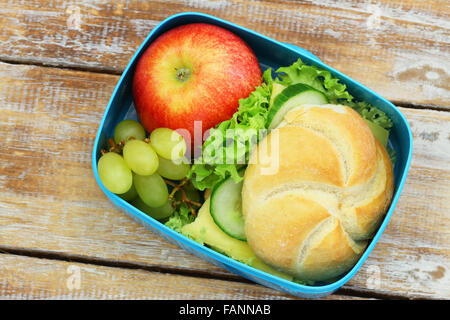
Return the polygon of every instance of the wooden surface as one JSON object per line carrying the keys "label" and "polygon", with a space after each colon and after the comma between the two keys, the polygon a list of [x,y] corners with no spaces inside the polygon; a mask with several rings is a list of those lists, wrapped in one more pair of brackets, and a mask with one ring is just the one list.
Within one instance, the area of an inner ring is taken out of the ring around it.
{"label": "wooden surface", "polygon": [[[290,299],[294,297],[252,283],[191,255],[140,226],[112,206],[96,184],[90,165],[91,150],[99,122],[120,75],[136,49],[159,22],[170,15],[181,11],[197,11],[209,13],[255,30],[278,40],[295,44],[311,51],[328,64],[358,80],[397,104],[410,123],[414,140],[413,160],[405,187],[388,227],[363,267],[347,284],[327,299],[397,298],[450,299],[450,45],[449,6],[447,1],[378,1],[373,3],[352,1],[288,1],[87,1],[76,1],[70,6],[61,1],[1,1],[0,9],[0,298],[56,299],[60,298],[155,299]],[[77,271],[80,276],[79,286],[70,282]]]}

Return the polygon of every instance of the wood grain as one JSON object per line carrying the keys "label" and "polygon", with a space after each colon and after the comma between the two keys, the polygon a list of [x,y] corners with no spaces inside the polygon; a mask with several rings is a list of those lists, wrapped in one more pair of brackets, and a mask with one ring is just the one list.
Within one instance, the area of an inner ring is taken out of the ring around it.
{"label": "wood grain", "polygon": [[[0,247],[12,251],[21,249],[62,255],[68,258],[124,263],[139,267],[164,269],[184,273],[206,274],[210,276],[236,278],[225,271],[193,256],[160,238],[137,224],[112,206],[96,184],[90,164],[91,150],[100,119],[119,76],[42,67],[15,65],[0,63],[0,160]],[[345,287],[356,292],[417,298],[450,298],[450,252],[449,247],[450,231],[450,113],[430,110],[401,109],[411,124],[414,137],[414,157],[406,186],[391,221],[377,246],[361,270]]]}
{"label": "wood grain", "polygon": [[405,186],[396,209],[386,229],[376,247],[362,269],[350,283],[351,287],[355,284],[362,287],[371,286],[370,281],[374,280],[379,281],[376,290],[380,292],[401,292],[407,295],[418,297],[450,298],[450,142],[450,113],[446,112],[417,110],[401,108],[408,120],[413,134],[413,158]]}
{"label": "wood grain", "polygon": [[[165,273],[149,272],[137,269],[114,268],[69,262],[41,259],[11,255],[0,254],[0,299],[79,299],[86,300],[90,299],[123,300],[136,299],[143,300],[154,299],[173,300],[177,299],[188,300],[208,300],[212,299],[227,300],[257,299],[262,300],[298,299],[290,295],[258,285],[228,281],[190,277]],[[323,299],[353,300],[358,298],[334,294]]]}
{"label": "wood grain", "polygon": [[71,3],[60,0],[44,1],[32,0],[22,1],[2,0],[0,7],[0,60],[59,66],[104,72],[121,73],[137,48],[156,25],[168,16],[181,12],[194,11],[207,13],[225,19],[256,31],[280,41],[294,44],[311,51],[327,63],[391,100],[419,104],[430,104],[450,109],[450,67],[448,58],[450,53],[450,6],[447,0],[421,1],[406,0],[358,1],[353,0],[339,1],[305,1],[283,0],[272,1],[238,0],[190,0],[178,1],[154,0],[150,1],[110,0],[97,1],[81,0]]}

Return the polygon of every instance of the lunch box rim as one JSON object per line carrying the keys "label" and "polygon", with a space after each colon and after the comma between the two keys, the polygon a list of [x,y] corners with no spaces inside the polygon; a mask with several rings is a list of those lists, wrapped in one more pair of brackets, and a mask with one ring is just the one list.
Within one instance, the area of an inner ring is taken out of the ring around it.
{"label": "lunch box rim", "polygon": [[[280,42],[248,29],[230,22],[207,14],[194,12],[185,12],[170,16],[157,25],[144,40],[131,59],[118,81],[103,115],[94,143],[92,155],[92,165],[95,178],[98,184],[110,201],[120,209],[151,230],[160,235],[167,239],[167,236],[181,247],[187,246],[200,254],[205,255],[224,266],[239,270],[239,275],[245,277],[252,276],[252,281],[255,276],[264,281],[264,285],[299,296],[321,297],[330,294],[338,289],[351,279],[361,267],[378,241],[391,217],[404,185],[409,170],[412,153],[412,135],[408,122],[402,113],[392,103],[358,82],[325,64],[315,55],[304,49],[291,44]],[[406,127],[408,134],[408,152],[406,156],[405,167],[400,174],[400,181],[389,208],[378,230],[355,265],[340,278],[332,283],[315,286],[305,285],[283,279],[252,267],[213,250],[197,242],[166,226],[162,223],[148,216],[118,196],[112,193],[104,187],[99,178],[97,166],[97,159],[100,136],[112,104],[125,78],[135,64],[138,57],[149,44],[151,39],[155,33],[169,22],[181,18],[186,18],[190,16],[195,17],[197,21],[200,17],[207,23],[215,22],[226,28],[227,26],[274,43],[298,54],[300,58],[330,71],[339,78],[353,83],[366,92],[387,104],[396,114]]]}

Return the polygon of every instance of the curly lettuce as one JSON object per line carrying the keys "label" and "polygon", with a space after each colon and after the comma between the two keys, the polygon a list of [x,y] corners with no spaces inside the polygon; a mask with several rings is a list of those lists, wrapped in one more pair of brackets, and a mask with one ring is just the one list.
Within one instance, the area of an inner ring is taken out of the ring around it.
{"label": "curly lettuce", "polygon": [[186,204],[181,204],[174,213],[165,224],[165,225],[174,230],[180,233],[182,233],[181,229],[185,225],[191,223],[195,220],[195,218],[191,213],[190,209],[189,208]]}
{"label": "curly lettuce", "polygon": [[[268,81],[272,79],[270,69],[263,73],[263,78],[264,82],[251,93],[249,97],[240,100],[238,110],[231,119],[222,122],[213,129],[210,130],[210,134],[203,144],[202,149],[202,157],[195,161],[188,176],[192,181],[195,187],[200,190],[212,188],[215,184],[231,175],[237,182],[243,178],[238,174],[238,170],[247,163],[250,152],[252,148],[263,136],[259,130],[266,129],[266,125],[272,86]],[[233,132],[236,134],[230,137],[229,132]]]}
{"label": "curly lettuce", "polygon": [[346,85],[339,82],[339,79],[335,78],[329,71],[305,64],[300,59],[288,67],[281,67],[275,72],[279,73],[278,77],[275,81],[285,86],[301,83],[306,84],[325,94],[331,103],[336,103],[342,101],[346,101],[350,102],[354,99],[347,90]]}
{"label": "curly lettuce", "polygon": [[[387,130],[391,128],[393,123],[385,113],[377,108],[365,102],[356,101],[348,91],[345,84],[341,83],[339,79],[333,76],[329,71],[303,63],[300,58],[290,66],[277,69],[275,78],[270,68],[263,73],[263,84],[255,89],[247,98],[240,100],[238,109],[232,118],[221,123],[211,130],[210,135],[202,145],[202,157],[196,160],[188,175],[197,189],[202,190],[213,188],[217,183],[230,176],[239,182],[242,178],[237,171],[248,163],[248,158],[252,147],[263,138],[268,125],[267,118],[270,107],[270,101],[273,84],[278,83],[285,86],[301,83],[306,84],[324,93],[332,104],[345,104],[357,111],[364,118]],[[232,136],[227,135],[228,129],[233,129],[240,134]],[[393,160],[396,158],[393,150],[388,148]]]}

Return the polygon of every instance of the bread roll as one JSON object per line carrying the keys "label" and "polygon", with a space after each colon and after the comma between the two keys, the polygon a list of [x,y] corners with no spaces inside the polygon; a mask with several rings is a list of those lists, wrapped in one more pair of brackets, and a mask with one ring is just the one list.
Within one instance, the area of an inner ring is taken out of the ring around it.
{"label": "bread roll", "polygon": [[[243,180],[242,201],[245,223],[245,231],[249,245],[260,258],[272,266],[305,280],[326,280],[338,276],[352,267],[364,250],[368,240],[379,225],[391,201],[393,190],[393,169],[387,152],[374,136],[361,116],[351,108],[339,105],[309,106],[295,108],[286,114],[283,122],[254,148]],[[273,166],[273,159],[277,160],[275,171],[267,175],[267,166]]]}

